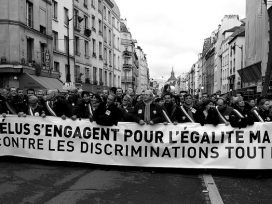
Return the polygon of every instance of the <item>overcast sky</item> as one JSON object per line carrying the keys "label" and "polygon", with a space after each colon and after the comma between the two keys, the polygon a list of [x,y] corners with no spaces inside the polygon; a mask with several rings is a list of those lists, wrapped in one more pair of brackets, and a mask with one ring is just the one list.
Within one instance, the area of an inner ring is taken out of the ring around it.
{"label": "overcast sky", "polygon": [[197,55],[201,52],[203,44],[205,38],[210,37],[212,31],[216,30],[222,19],[225,15],[235,14],[239,15],[241,19],[245,18],[245,14],[246,0],[167,0],[115,0],[121,12],[121,18],[126,18],[128,27],[130,30],[134,39],[138,40],[138,45],[142,47],[147,56],[151,78],[169,78],[172,66],[173,66],[177,78],[181,73],[189,71],[192,66],[197,60]]}

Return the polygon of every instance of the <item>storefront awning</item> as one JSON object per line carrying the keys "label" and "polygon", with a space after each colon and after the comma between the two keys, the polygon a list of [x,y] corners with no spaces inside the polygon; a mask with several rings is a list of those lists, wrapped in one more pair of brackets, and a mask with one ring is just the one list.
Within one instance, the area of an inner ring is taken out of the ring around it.
{"label": "storefront awning", "polygon": [[256,82],[261,80],[262,73],[261,72],[261,62],[258,62],[258,63],[251,65],[242,69],[238,70],[238,72],[241,78],[241,80],[243,83]]}
{"label": "storefront awning", "polygon": [[60,91],[64,91],[63,87],[63,83],[59,80],[55,78],[43,77],[41,76],[31,75],[27,73],[20,77],[20,88],[27,89],[31,88],[34,89],[48,89],[46,90],[52,89],[56,89]]}

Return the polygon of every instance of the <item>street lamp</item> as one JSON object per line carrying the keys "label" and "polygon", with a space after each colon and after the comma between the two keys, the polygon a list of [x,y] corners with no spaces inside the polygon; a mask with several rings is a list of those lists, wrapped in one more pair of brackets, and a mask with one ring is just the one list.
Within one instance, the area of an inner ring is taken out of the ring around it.
{"label": "street lamp", "polygon": [[73,15],[73,17],[69,19],[68,14],[67,16],[67,38],[68,36],[67,42],[68,40],[67,45],[67,59],[68,63],[67,67],[68,65],[67,69],[68,73],[67,74],[68,77],[66,77],[67,81],[67,82],[71,82],[70,66],[70,56],[69,52],[70,48],[69,49],[70,45],[69,47],[70,41],[69,28],[70,20],[71,22],[74,18],[76,16],[79,23],[81,23],[83,20],[83,18],[77,15]]}

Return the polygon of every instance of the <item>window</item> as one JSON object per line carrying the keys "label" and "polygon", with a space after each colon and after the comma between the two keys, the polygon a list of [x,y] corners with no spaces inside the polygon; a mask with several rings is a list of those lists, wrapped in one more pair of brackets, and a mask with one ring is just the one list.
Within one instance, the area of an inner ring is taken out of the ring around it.
{"label": "window", "polygon": [[84,14],[84,28],[87,29],[88,27],[88,16],[85,16]]}
{"label": "window", "polygon": [[40,43],[40,49],[41,59],[41,63],[43,63],[44,65],[45,61],[45,56],[46,44],[44,43]]}
{"label": "window", "polygon": [[107,65],[107,50],[108,49],[104,48],[104,64]]}
{"label": "window", "polygon": [[97,82],[97,68],[95,67],[93,67],[93,80],[96,84]]}
{"label": "window", "polygon": [[88,0],[84,0],[84,3],[83,4],[85,8],[88,8]]}
{"label": "window", "polygon": [[109,30],[109,45],[111,45],[111,30]]}
{"label": "window", "polygon": [[58,32],[54,31],[53,32],[53,50],[58,50]]}
{"label": "window", "polygon": [[64,45],[65,53],[68,54],[68,45],[69,41],[67,36],[64,36]]}
{"label": "window", "polygon": [[90,78],[90,75],[89,68],[85,68],[85,78]]}
{"label": "window", "polygon": [[67,82],[71,82],[71,76],[70,72],[70,68],[66,63],[65,67],[66,81]]}
{"label": "window", "polygon": [[94,31],[95,33],[96,31],[95,18],[94,14],[93,16],[92,14],[92,28]]}
{"label": "window", "polygon": [[105,25],[104,27],[104,36],[103,34],[104,38],[104,41],[107,42],[107,29]]}
{"label": "window", "polygon": [[116,41],[115,43],[116,39],[116,35],[114,34],[113,34],[113,47],[116,48]]}
{"label": "window", "polygon": [[46,28],[44,26],[40,25],[40,33],[45,34],[46,34]]}
{"label": "window", "polygon": [[111,24],[111,14],[109,10],[108,13],[108,23]]}
{"label": "window", "polygon": [[31,63],[33,62],[33,53],[34,43],[34,39],[32,38],[27,38],[27,61]]}
{"label": "window", "polygon": [[112,66],[112,54],[110,50],[109,53],[109,65]]}
{"label": "window", "polygon": [[102,22],[99,18],[99,22],[98,20],[99,24],[99,34],[102,35]]}
{"label": "window", "polygon": [[77,9],[74,9],[74,27],[76,30],[80,30],[80,25],[77,19],[78,19],[78,13],[79,13]]}
{"label": "window", "polygon": [[115,28],[115,19],[116,18],[112,17],[112,23]]}
{"label": "window", "polygon": [[99,42],[99,59],[102,59],[102,42]]}
{"label": "window", "polygon": [[101,14],[102,12],[102,4],[101,0],[98,0],[98,10]]}
{"label": "window", "polygon": [[27,22],[27,26],[31,27],[32,29],[33,27],[33,4],[31,2],[27,1],[26,2],[26,8]]}
{"label": "window", "polygon": [[80,48],[80,44],[79,37],[75,36],[75,55],[81,56],[80,55],[80,51],[79,53]]}
{"label": "window", "polygon": [[93,0],[91,1],[91,5],[95,10],[95,0]]}
{"label": "window", "polygon": [[84,48],[85,52],[85,57],[88,58],[89,56],[89,42],[85,40],[84,45],[85,43],[85,50]]}
{"label": "window", "polygon": [[116,68],[116,54],[114,52],[113,59],[113,67]]}
{"label": "window", "polygon": [[69,13],[68,15],[69,11],[68,9],[64,7],[64,24],[67,25],[68,25],[69,17]]}
{"label": "window", "polygon": [[105,71],[105,86],[107,86],[107,71]]}
{"label": "window", "polygon": [[54,65],[53,70],[55,72],[59,72],[59,62],[54,61]]}
{"label": "window", "polygon": [[107,18],[106,13],[106,7],[104,6],[103,14],[104,16],[105,21],[106,20],[106,16]]}
{"label": "window", "polygon": [[58,19],[58,2],[57,2],[54,0],[53,1],[53,19],[56,20]]}
{"label": "window", "polygon": [[75,65],[75,72],[74,70],[75,78],[75,82],[77,83],[81,83],[80,67],[81,66]]}
{"label": "window", "polygon": [[96,40],[94,39],[92,39],[92,45],[93,53],[93,57],[96,57]]}
{"label": "window", "polygon": [[102,80],[102,69],[100,67],[99,72],[99,81],[101,84]]}

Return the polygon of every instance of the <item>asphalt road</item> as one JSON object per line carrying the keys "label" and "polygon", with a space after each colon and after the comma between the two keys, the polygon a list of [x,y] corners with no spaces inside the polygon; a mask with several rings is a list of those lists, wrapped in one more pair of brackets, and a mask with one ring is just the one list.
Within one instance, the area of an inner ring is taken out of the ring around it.
{"label": "asphalt road", "polygon": [[174,169],[161,169],[114,167],[91,165],[72,163],[47,162],[39,160],[34,160],[6,157],[1,159],[0,168],[0,203],[43,203],[58,204],[63,203],[67,204],[72,203],[141,203],[168,203],[189,203],[196,204],[207,203],[207,199],[204,192],[205,188],[198,171]]}

